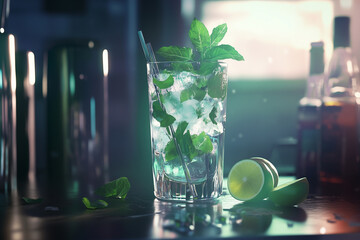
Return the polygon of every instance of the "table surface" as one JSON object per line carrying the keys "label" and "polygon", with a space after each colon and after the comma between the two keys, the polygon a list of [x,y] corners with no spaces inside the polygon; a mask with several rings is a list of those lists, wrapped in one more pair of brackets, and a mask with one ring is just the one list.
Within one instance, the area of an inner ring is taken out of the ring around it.
{"label": "table surface", "polygon": [[[207,238],[274,239],[333,239],[360,239],[360,206],[358,197],[312,194],[302,203],[297,207],[280,208],[265,200],[255,205],[241,202],[236,200],[229,195],[225,187],[224,194],[215,202],[186,203],[159,201],[150,195],[141,196],[135,192],[130,191],[126,199],[105,199],[110,204],[106,209],[88,210],[84,207],[80,197],[69,197],[65,200],[59,198],[45,199],[39,204],[26,204],[21,198],[20,193],[13,193],[10,203],[0,205],[0,239],[113,239],[136,238]],[[281,178],[282,182],[287,181],[287,178]]]}

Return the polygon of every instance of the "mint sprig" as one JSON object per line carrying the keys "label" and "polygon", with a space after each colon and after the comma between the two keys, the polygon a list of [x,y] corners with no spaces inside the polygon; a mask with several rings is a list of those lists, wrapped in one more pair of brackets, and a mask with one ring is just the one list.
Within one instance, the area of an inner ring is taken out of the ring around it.
{"label": "mint sprig", "polygon": [[236,51],[232,46],[224,44],[222,45],[218,45],[224,37],[227,31],[227,24],[225,23],[218,26],[213,29],[211,35],[209,35],[209,31],[204,24],[195,18],[192,22],[190,28],[188,35],[194,47],[194,50],[190,48],[186,47],[179,47],[175,46],[161,47],[156,53],[165,59],[165,60],[170,61],[199,61],[200,63],[209,61],[212,62],[219,60],[229,59],[233,59],[239,61],[244,60],[243,56]]}
{"label": "mint sprig", "polygon": [[[239,61],[244,61],[243,56],[237,52],[235,48],[226,44],[220,44],[228,30],[226,22],[214,28],[210,35],[208,30],[204,24],[195,18],[192,22],[190,28],[188,35],[194,48],[173,46],[161,47],[157,52],[165,61],[172,61],[172,68],[173,72],[180,72],[184,71],[191,72],[197,75],[196,82],[182,90],[180,94],[180,103],[193,99],[201,101],[205,98],[206,94],[212,98],[225,99],[227,92],[227,79],[221,69],[220,60],[231,59]],[[184,121],[178,124],[175,134],[176,140],[180,148],[181,152],[191,160],[198,156],[209,153],[214,149],[210,138],[204,131],[197,135],[191,135],[187,129],[188,123]],[[152,116],[159,122],[161,127],[166,127],[167,131],[170,125],[174,123],[176,119],[161,108],[159,101],[153,101],[153,111]],[[165,148],[165,161],[171,161],[178,157],[175,144],[174,139],[170,139]],[[165,89],[172,86],[171,79],[160,81],[154,78],[154,83],[161,89]],[[216,120],[216,116],[218,109],[214,106],[205,121],[217,124]],[[196,111],[198,119],[203,116],[205,110],[200,107]],[[195,70],[192,62],[196,62],[200,63],[199,67]],[[160,96],[161,102],[164,102],[164,98]]]}
{"label": "mint sprig", "polygon": [[[189,124],[185,121],[179,123],[176,130],[175,135],[176,140],[180,148],[181,152],[191,160],[198,155],[198,153],[195,148],[192,142],[192,137],[190,134],[189,130],[185,131],[188,125]],[[165,160],[168,161],[175,159],[178,157],[174,140],[172,138],[167,144],[165,148]]]}
{"label": "mint sprig", "polygon": [[127,194],[130,189],[130,184],[127,178],[126,177],[122,177],[107,183],[100,187],[95,190],[95,194],[102,197],[109,197],[122,198],[120,199],[126,198]]}
{"label": "mint sprig", "polygon": [[[200,155],[209,153],[213,150],[213,146],[210,138],[204,131],[197,135],[196,134],[192,135],[190,134],[189,130],[185,131],[188,125],[189,124],[185,121],[178,123],[177,129],[175,133],[175,136],[181,150],[181,152],[191,160]],[[176,159],[178,156],[176,150],[175,144],[173,139],[168,142],[165,148],[165,160],[170,161]]]}

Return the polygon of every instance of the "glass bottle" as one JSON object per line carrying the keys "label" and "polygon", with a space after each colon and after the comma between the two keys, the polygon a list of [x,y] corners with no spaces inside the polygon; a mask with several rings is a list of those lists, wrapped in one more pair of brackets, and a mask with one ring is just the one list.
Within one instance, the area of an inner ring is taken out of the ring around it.
{"label": "glass bottle", "polygon": [[47,72],[46,78],[47,82],[43,82],[47,101],[47,178],[50,197],[56,197],[60,195],[72,197],[84,194],[93,195],[96,187],[101,185],[108,181],[108,127],[108,91],[108,69],[107,50],[102,50],[97,42],[85,40],[69,40],[57,42],[48,52],[45,64]]}
{"label": "glass bottle", "polygon": [[324,93],[322,109],[322,122],[321,137],[322,141],[321,162],[321,167],[320,171],[321,181],[325,183],[340,184],[347,182],[349,183],[357,181],[356,177],[359,173],[359,149],[357,131],[357,116],[358,108],[355,97],[359,86],[359,69],[350,47],[350,18],[345,16],[335,17],[334,26],[334,51],[328,68],[328,72],[324,84]]}
{"label": "glass bottle", "polygon": [[298,108],[298,142],[296,172],[297,177],[302,177],[306,176],[313,184],[310,186],[315,186],[315,184],[318,180],[320,159],[320,147],[321,105],[322,103],[321,98],[321,94],[324,77],[324,46],[323,42],[311,42],[310,59],[310,70],[304,97],[300,100]]}

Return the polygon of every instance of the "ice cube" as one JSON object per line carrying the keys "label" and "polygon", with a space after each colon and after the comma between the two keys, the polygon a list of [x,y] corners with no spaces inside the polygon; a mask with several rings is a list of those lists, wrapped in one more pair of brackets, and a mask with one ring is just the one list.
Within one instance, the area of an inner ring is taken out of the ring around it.
{"label": "ice cube", "polygon": [[205,179],[206,177],[206,170],[205,161],[203,160],[194,160],[188,164],[187,165],[188,168],[190,173],[191,179],[194,182],[201,181]]}
{"label": "ice cube", "polygon": [[169,136],[166,132],[166,131],[163,127],[157,126],[158,124],[159,123],[155,120],[153,120],[151,124],[152,124],[151,131],[151,135],[154,146],[154,147],[157,151],[162,152],[166,146],[166,145],[169,141]]}
{"label": "ice cube", "polygon": [[182,103],[182,105],[179,110],[178,108],[177,117],[178,115],[177,121],[182,122],[180,121],[185,121],[190,122],[197,118],[196,110],[196,106],[198,102],[197,100],[191,99],[192,100],[188,100]]}

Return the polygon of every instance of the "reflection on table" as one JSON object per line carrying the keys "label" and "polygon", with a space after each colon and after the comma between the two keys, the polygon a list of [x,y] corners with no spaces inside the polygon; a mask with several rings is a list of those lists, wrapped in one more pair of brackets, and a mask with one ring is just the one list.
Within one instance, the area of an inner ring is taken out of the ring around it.
{"label": "reflection on table", "polygon": [[[107,239],[138,238],[172,238],[195,237],[205,238],[212,237],[227,238],[250,237],[254,239],[260,239],[276,236],[286,236],[290,238],[309,239],[322,237],[330,239],[360,239],[360,208],[358,204],[359,197],[310,195],[307,200],[298,206],[283,208],[275,206],[269,201],[265,200],[257,203],[246,203],[238,201],[231,197],[225,188],[224,193],[218,200],[211,202],[201,202],[189,204],[174,202],[166,202],[155,199],[150,191],[142,195],[134,191],[130,191],[126,199],[105,199],[109,204],[109,208],[94,210],[87,210],[81,201],[81,196],[67,195],[72,197],[61,196],[45,197],[46,193],[35,183],[14,194],[9,205],[1,204],[0,218],[2,239]],[[36,204],[27,204],[21,199],[24,195],[33,198],[43,197],[43,202]]]}

